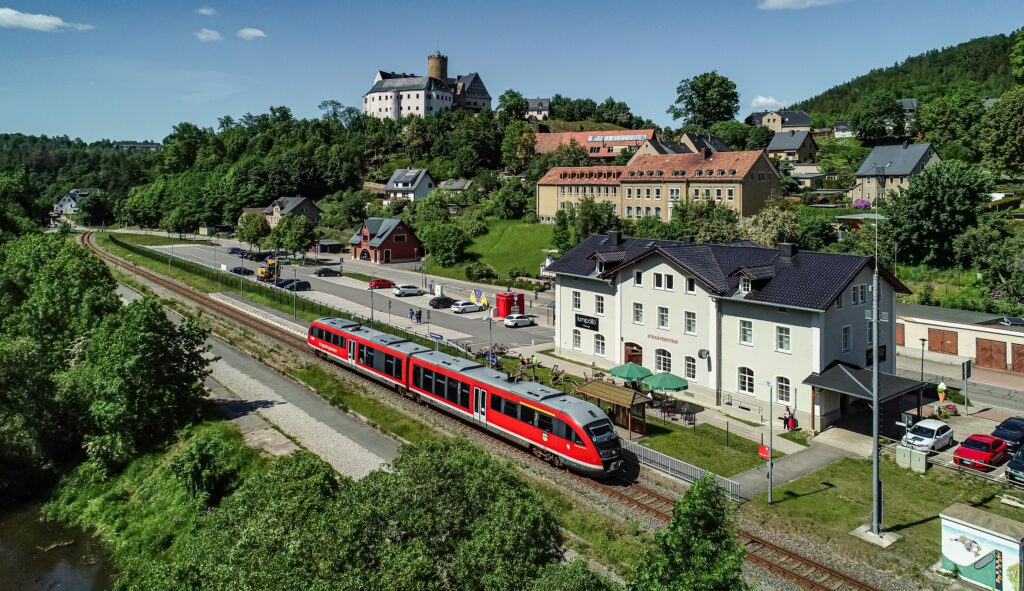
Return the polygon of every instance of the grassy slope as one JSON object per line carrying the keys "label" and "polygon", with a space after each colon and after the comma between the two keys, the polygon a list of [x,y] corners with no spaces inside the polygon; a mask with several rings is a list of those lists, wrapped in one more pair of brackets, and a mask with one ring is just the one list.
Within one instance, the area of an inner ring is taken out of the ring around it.
{"label": "grassy slope", "polygon": [[551,132],[599,131],[621,130],[626,128],[608,123],[601,123],[590,120],[578,121],[567,121],[556,119],[551,119],[543,122],[548,127]]}
{"label": "grassy slope", "polygon": [[451,267],[442,267],[428,257],[426,261],[426,273],[457,279],[465,279],[465,266],[470,262],[481,262],[491,265],[500,275],[505,276],[512,267],[524,267],[532,274],[536,273],[545,256],[543,250],[550,248],[554,226],[550,224],[532,224],[511,220],[489,221],[487,233],[474,239],[467,251],[468,259],[467,263]]}
{"label": "grassy slope", "polygon": [[961,475],[945,469],[933,468],[924,476],[899,468],[887,457],[880,466],[884,493],[884,526],[902,537],[889,551],[854,539],[848,532],[870,521],[871,490],[871,462],[867,460],[844,459],[786,485],[775,487],[775,505],[768,507],[766,495],[759,496],[742,507],[745,516],[766,525],[777,527],[783,522],[790,535],[812,539],[827,545],[846,558],[865,561],[901,576],[912,577],[938,560],[940,548],[940,526],[938,514],[953,502],[964,502],[1016,520],[1024,520],[1024,511],[999,503],[999,497],[1008,488],[973,477]]}

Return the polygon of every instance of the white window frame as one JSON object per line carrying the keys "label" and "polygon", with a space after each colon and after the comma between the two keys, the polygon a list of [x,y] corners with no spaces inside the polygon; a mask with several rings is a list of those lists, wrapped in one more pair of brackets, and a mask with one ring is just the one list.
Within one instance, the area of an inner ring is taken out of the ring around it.
{"label": "white window frame", "polygon": [[688,277],[686,280],[686,286],[685,290],[687,294],[696,294],[695,278]]}
{"label": "white window frame", "polygon": [[696,358],[687,355],[684,359],[684,377],[688,380],[696,380]]}
{"label": "white window frame", "polygon": [[745,294],[750,293],[751,289],[751,282],[749,278],[750,277],[742,276],[740,278],[739,289],[740,293],[744,293]]}
{"label": "white window frame", "polygon": [[667,307],[659,306],[657,308],[657,316],[658,328],[664,330],[669,330],[669,310]]}
{"label": "white window frame", "polygon": [[[753,326],[751,320],[739,320],[739,344],[746,346],[753,346]],[[744,340],[745,332],[749,334],[749,339]]]}
{"label": "white window frame", "polygon": [[[792,332],[790,327],[786,326],[776,326],[775,350],[779,352],[788,353],[792,353]],[[784,335],[786,347],[781,346],[781,341]]]}
{"label": "white window frame", "polygon": [[604,295],[595,295],[595,315],[602,316],[604,315]]}
{"label": "white window frame", "polygon": [[[737,370],[737,392],[742,394],[753,395],[754,393],[754,371],[748,367],[739,367]],[[744,370],[748,371],[750,376],[744,375]],[[750,389],[745,389],[746,386]]]}
{"label": "white window frame", "polygon": [[664,275],[664,289],[667,291],[674,291],[674,275],[669,273]]}
{"label": "white window frame", "polygon": [[659,372],[671,372],[672,366],[672,353],[666,349],[655,349],[655,370]]}
{"label": "white window frame", "polygon": [[633,302],[633,313],[632,318],[633,324],[637,324],[642,325],[643,323],[644,310],[643,309],[643,304],[639,302]]}
{"label": "white window frame", "polygon": [[653,289],[660,290],[664,290],[664,284],[663,282],[664,274],[655,272],[653,275]]}
{"label": "white window frame", "polygon": [[684,311],[684,330],[685,334],[692,335],[697,335],[697,324],[696,313],[692,311]]}
{"label": "white window frame", "polygon": [[852,350],[852,325],[844,325],[841,330],[841,342],[842,352],[846,353]]}
{"label": "white window frame", "polygon": [[581,343],[582,339],[581,337],[581,333],[579,329],[572,329],[572,350],[581,350]]}
{"label": "white window frame", "polygon": [[572,311],[581,311],[581,292],[577,290],[572,291],[571,299]]}
{"label": "white window frame", "polygon": [[594,334],[594,354],[598,356],[604,357],[606,354],[606,342],[604,336],[600,334]]}
{"label": "white window frame", "polygon": [[643,271],[634,271],[633,285],[637,287],[643,287]]}
{"label": "white window frame", "polygon": [[[776,401],[781,404],[792,404],[792,387],[791,380],[783,376],[777,376],[775,385]],[[783,391],[785,391],[785,396],[783,396]]]}

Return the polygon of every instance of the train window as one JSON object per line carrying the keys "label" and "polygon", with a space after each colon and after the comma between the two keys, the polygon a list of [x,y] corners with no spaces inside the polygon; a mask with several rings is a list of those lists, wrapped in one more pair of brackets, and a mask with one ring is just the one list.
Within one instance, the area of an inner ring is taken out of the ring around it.
{"label": "train window", "polygon": [[422,388],[422,369],[418,366],[413,366],[413,385],[418,388]]}
{"label": "train window", "polygon": [[453,378],[449,378],[447,384],[447,394],[446,398],[451,402],[455,404],[459,404],[459,381]]}
{"label": "train window", "polygon": [[534,425],[536,413],[533,409],[527,406],[522,405],[520,408],[520,414],[519,418],[521,421],[531,425]]}
{"label": "train window", "polygon": [[371,367],[374,367],[374,356],[375,350],[360,343],[358,353],[358,360],[360,364]]}
{"label": "train window", "polygon": [[566,439],[570,440],[574,443],[578,445],[584,445],[583,439],[580,436],[573,428],[567,426],[568,433]]}
{"label": "train window", "polygon": [[544,413],[538,412],[536,426],[540,429],[549,433],[553,431],[553,417]]}
{"label": "train window", "polygon": [[422,382],[420,387],[423,391],[433,393],[434,375],[435,375],[433,371],[425,368],[422,371]]}
{"label": "train window", "polygon": [[566,438],[567,425],[561,420],[554,417],[551,433],[557,437],[565,439]]}
{"label": "train window", "polygon": [[384,359],[384,372],[388,375],[401,380],[402,374],[402,360],[394,356],[385,354]]}
{"label": "train window", "polygon": [[429,390],[438,397],[445,398],[446,381],[447,377],[439,373],[435,373],[432,388]]}
{"label": "train window", "polygon": [[459,405],[465,408],[470,408],[470,387],[468,383],[463,382],[459,382],[460,386],[459,393]]}
{"label": "train window", "polygon": [[503,410],[503,406],[505,399],[493,393],[490,398],[490,407],[493,411],[504,414]]}

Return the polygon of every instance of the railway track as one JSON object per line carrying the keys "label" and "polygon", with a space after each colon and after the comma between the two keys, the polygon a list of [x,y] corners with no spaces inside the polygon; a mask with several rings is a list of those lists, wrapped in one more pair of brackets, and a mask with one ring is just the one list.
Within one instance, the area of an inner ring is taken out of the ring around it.
{"label": "railway track", "polygon": [[[740,536],[746,547],[746,561],[810,591],[877,591],[875,588],[822,564],[793,552],[746,531],[741,531]],[[146,269],[125,261],[98,247],[93,240],[93,232],[86,232],[80,241],[91,251],[106,262],[130,270],[135,274],[254,332],[263,334],[305,355],[309,355],[305,339],[232,308],[198,291]],[[666,523],[671,520],[673,508],[676,500],[637,482],[620,477],[607,482],[587,478],[567,472],[579,480],[628,506]],[[508,447],[534,457],[515,446],[502,442]]]}

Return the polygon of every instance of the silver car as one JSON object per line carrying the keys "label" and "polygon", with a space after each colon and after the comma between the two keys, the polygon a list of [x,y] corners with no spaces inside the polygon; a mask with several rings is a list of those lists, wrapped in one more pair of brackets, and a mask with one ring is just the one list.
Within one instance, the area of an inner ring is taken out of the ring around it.
{"label": "silver car", "polygon": [[410,285],[397,285],[393,287],[393,293],[396,297],[415,296],[421,295],[424,292],[418,286]]}
{"label": "silver car", "polygon": [[479,311],[483,309],[480,305],[469,301],[457,301],[450,307],[451,311],[458,314]]}
{"label": "silver car", "polygon": [[901,441],[901,445],[920,451],[937,451],[949,447],[953,442],[953,431],[946,423],[935,419],[925,419],[913,425],[904,436]]}
{"label": "silver car", "polygon": [[515,327],[530,326],[534,324],[534,320],[529,316],[521,314],[511,314],[506,316],[503,322],[504,326],[515,328]]}

